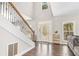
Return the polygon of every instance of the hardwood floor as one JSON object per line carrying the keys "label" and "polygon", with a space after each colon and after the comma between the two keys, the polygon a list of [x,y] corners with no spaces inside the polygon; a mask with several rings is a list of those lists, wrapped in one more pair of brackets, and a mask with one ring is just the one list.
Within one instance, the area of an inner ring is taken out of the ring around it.
{"label": "hardwood floor", "polygon": [[54,44],[41,42],[36,42],[36,44],[35,48],[28,52],[23,55],[24,56],[74,56],[70,49],[66,46],[68,45],[64,45]]}

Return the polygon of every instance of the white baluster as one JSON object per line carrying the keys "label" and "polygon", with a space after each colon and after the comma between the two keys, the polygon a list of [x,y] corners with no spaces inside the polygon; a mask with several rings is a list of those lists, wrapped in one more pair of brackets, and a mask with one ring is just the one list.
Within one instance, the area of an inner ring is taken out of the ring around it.
{"label": "white baluster", "polygon": [[2,2],[0,2],[0,13],[1,15],[2,7]]}
{"label": "white baluster", "polygon": [[2,1],[2,6],[1,13],[3,16],[4,10],[3,12],[4,8],[3,10],[4,6],[3,5],[4,3]]}
{"label": "white baluster", "polygon": [[4,2],[4,17],[6,17],[6,2]]}

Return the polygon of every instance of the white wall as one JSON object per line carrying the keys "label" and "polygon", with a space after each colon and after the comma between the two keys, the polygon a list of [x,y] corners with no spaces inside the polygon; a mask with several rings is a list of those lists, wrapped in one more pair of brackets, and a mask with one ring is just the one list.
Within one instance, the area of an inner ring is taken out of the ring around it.
{"label": "white wall", "polygon": [[34,3],[34,9],[35,7],[34,12],[34,20],[40,21],[43,20],[51,20],[52,15],[50,9],[49,2],[48,5],[48,9],[44,10],[42,10],[42,3],[41,2],[38,2]]}
{"label": "white wall", "polygon": [[28,17],[31,17],[32,19],[33,7],[33,2],[16,2],[14,3],[16,7],[20,12],[21,13]]}

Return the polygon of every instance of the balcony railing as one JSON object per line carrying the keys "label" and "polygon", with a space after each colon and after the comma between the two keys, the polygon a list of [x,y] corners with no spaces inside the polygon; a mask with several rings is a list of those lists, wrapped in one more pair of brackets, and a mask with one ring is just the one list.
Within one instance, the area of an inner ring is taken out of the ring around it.
{"label": "balcony railing", "polygon": [[28,35],[28,37],[33,39],[34,35],[34,31],[32,29],[22,16],[15,6],[14,7],[13,3],[9,2],[0,2],[0,14],[6,18],[8,22],[9,21],[10,22],[17,28],[26,35]]}

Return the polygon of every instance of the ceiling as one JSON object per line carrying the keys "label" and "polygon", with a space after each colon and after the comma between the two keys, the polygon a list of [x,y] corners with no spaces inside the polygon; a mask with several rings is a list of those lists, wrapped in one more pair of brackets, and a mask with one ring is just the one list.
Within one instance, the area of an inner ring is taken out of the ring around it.
{"label": "ceiling", "polygon": [[79,15],[79,2],[52,2],[50,3],[53,15],[54,16],[68,16]]}

